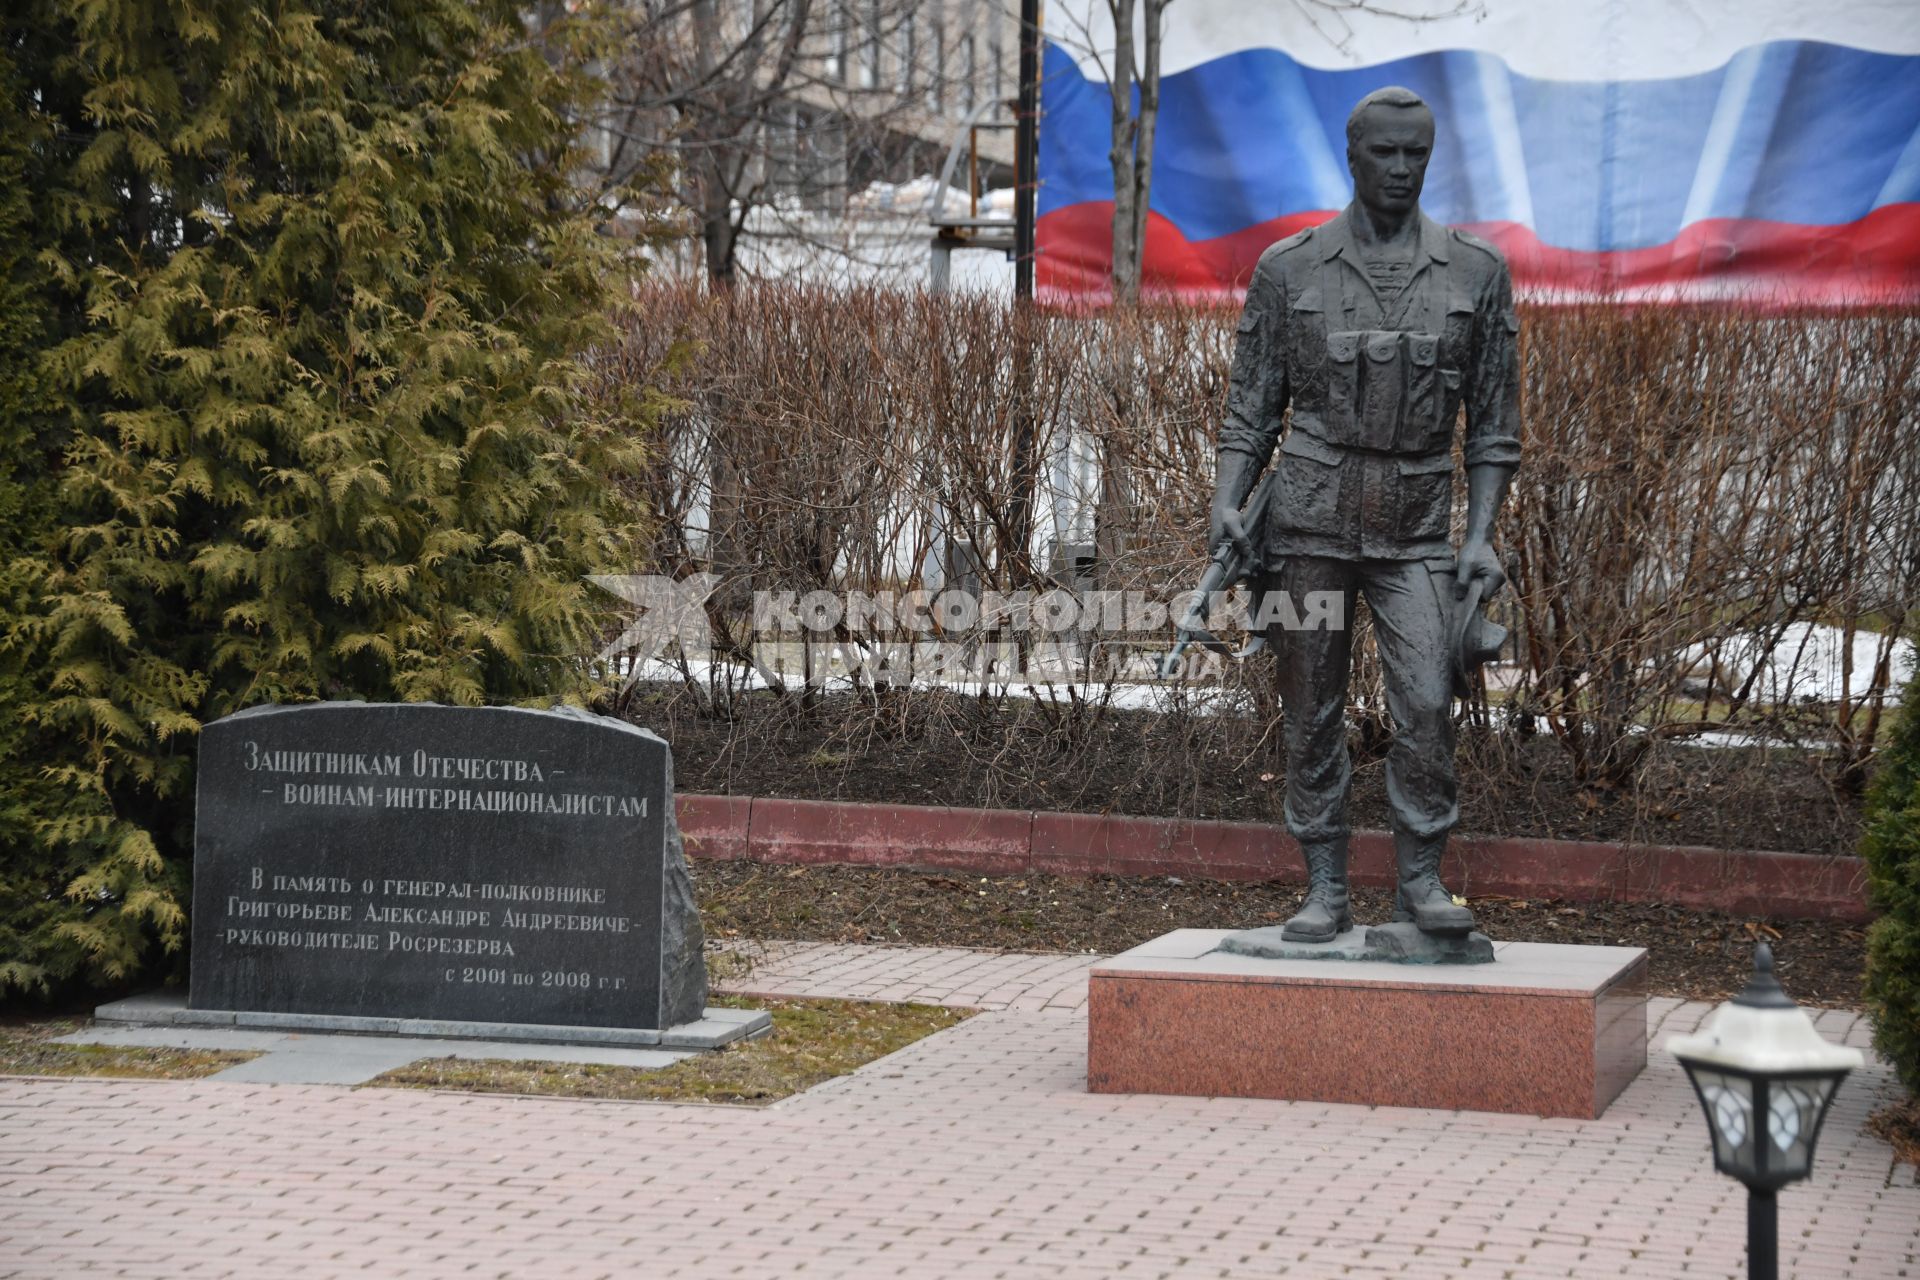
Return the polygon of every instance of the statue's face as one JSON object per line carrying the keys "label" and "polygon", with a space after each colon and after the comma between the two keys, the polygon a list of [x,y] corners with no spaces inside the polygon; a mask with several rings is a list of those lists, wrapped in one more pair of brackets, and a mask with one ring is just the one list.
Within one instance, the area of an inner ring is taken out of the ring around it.
{"label": "statue's face", "polygon": [[1358,136],[1347,152],[1358,200],[1370,210],[1398,216],[1416,208],[1435,136],[1432,115],[1422,107],[1399,107],[1377,104],[1364,111]]}

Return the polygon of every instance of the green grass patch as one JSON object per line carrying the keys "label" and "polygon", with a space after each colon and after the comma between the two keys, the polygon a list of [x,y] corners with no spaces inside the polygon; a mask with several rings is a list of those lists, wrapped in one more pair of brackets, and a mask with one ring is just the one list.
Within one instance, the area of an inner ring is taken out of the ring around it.
{"label": "green grass patch", "polygon": [[969,1017],[972,1011],[924,1005],[817,999],[757,999],[717,996],[712,1003],[725,1007],[767,1009],[772,1014],[773,1029],[760,1039],[696,1055],[659,1070],[598,1065],[531,1061],[428,1059],[381,1075],[370,1085],[600,1099],[696,1102],[757,1106],[769,1104],[850,1072]]}
{"label": "green grass patch", "polygon": [[77,1076],[162,1079],[197,1079],[259,1056],[252,1052],[52,1043],[53,1039],[85,1028],[84,1019],[55,1018],[0,1022],[0,1075]]}

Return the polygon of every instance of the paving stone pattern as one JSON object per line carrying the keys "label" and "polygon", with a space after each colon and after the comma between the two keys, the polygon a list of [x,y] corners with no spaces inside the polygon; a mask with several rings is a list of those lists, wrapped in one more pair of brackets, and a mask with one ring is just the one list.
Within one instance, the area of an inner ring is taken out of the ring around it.
{"label": "paving stone pattern", "polygon": [[910,1002],[1000,1011],[1084,1011],[1087,997],[1087,970],[1106,957],[1093,954],[1021,954],[957,948],[850,946],[822,943],[776,942],[737,947],[749,970],[718,985],[737,993]]}
{"label": "paving stone pattern", "polygon": [[[1656,1046],[1698,1023],[1710,1006],[1654,1000],[1650,1066],[1599,1122],[1241,1100],[1088,1095],[1085,1091],[1084,969],[1095,957],[1017,956],[939,949],[794,945],[767,947],[737,986],[755,992],[921,1000],[993,1009],[851,1075],[769,1109],[602,1103],[248,1083],[0,1080],[0,1276],[136,1275],[1117,1277],[1254,1276],[1724,1277],[1744,1274],[1744,1191],[1711,1171],[1701,1117],[1680,1071]],[[1894,1086],[1878,1063],[1849,1081],[1823,1133],[1815,1178],[1780,1197],[1782,1274],[1803,1277],[1920,1277],[1920,1185],[1862,1125]],[[1822,1032],[1861,1045],[1867,1029],[1852,1013],[1821,1013]]]}

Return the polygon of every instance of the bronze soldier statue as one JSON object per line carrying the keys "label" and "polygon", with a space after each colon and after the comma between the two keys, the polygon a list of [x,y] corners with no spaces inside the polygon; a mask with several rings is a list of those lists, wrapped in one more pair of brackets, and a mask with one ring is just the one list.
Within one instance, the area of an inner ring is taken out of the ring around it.
{"label": "bronze soldier statue", "polygon": [[[1351,927],[1348,882],[1350,764],[1345,717],[1354,595],[1364,594],[1372,613],[1395,735],[1385,768],[1399,872],[1394,921],[1411,921],[1423,934],[1464,935],[1474,921],[1439,881],[1439,864],[1458,813],[1451,706],[1458,622],[1474,597],[1490,596],[1506,581],[1491,545],[1492,530],[1520,455],[1516,320],[1507,265],[1491,244],[1426,218],[1418,203],[1435,136],[1433,115],[1417,94],[1388,87],[1363,97],[1346,124],[1355,200],[1331,222],[1276,243],[1259,258],[1238,328],[1226,417],[1221,431],[1209,546],[1229,541],[1253,557],[1255,590],[1340,593],[1341,618],[1331,629],[1266,631],[1278,663],[1288,762],[1284,820],[1303,849],[1310,885],[1303,907],[1282,928],[1287,942],[1325,942]],[[1458,554],[1449,545],[1455,426],[1463,405],[1468,510]],[[1247,528],[1239,509],[1278,444],[1279,456],[1263,527]]]}

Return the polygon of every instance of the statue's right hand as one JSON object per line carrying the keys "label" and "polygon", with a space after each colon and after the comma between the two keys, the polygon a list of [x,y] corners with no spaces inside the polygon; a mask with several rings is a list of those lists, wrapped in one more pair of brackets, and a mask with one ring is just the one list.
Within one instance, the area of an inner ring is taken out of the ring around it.
{"label": "statue's right hand", "polygon": [[1208,545],[1210,553],[1217,550],[1222,544],[1230,541],[1242,557],[1251,559],[1250,540],[1241,511],[1233,504],[1216,501],[1212,509]]}

